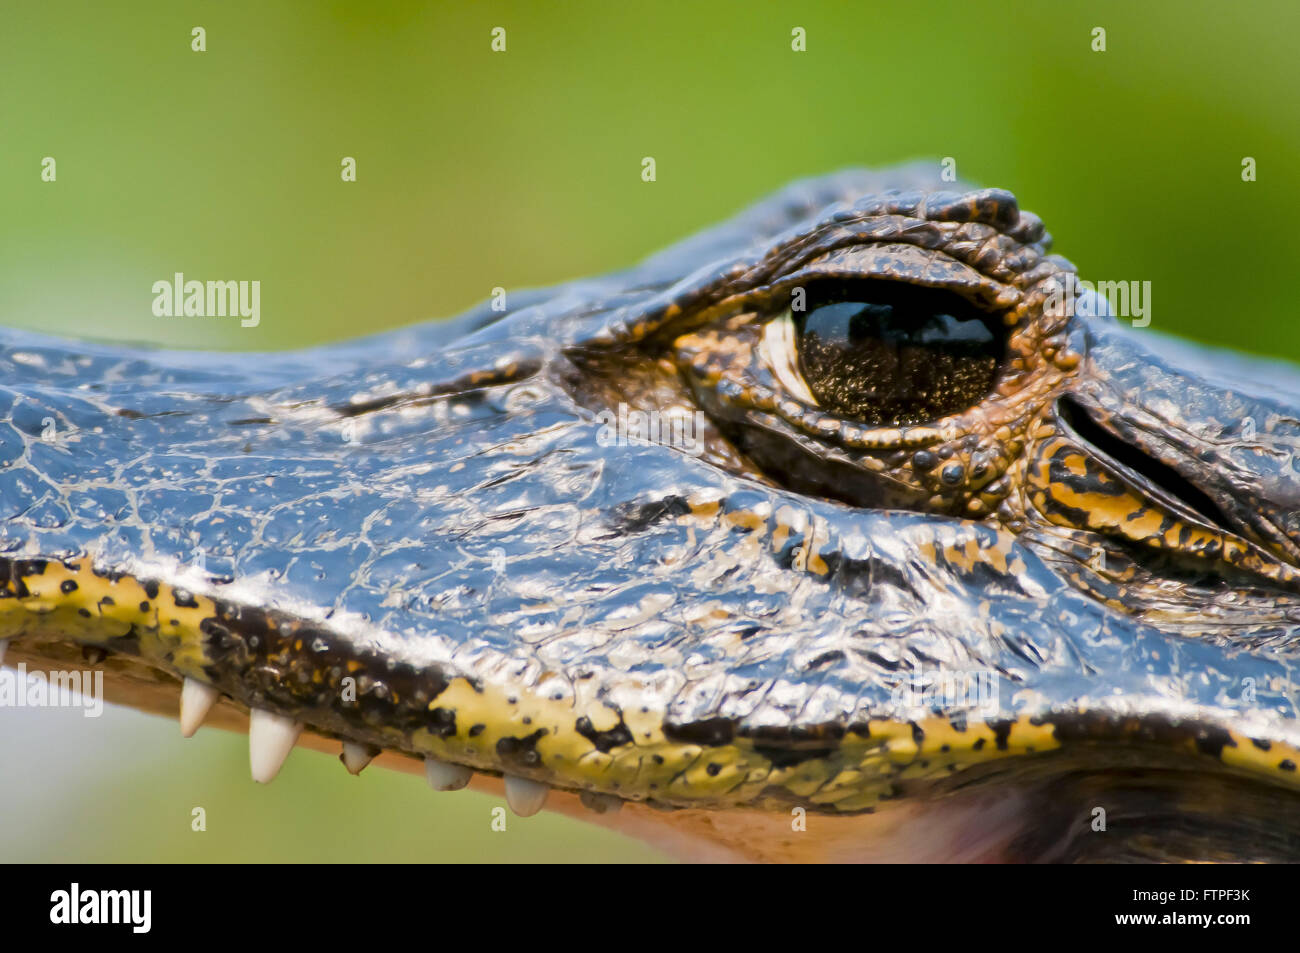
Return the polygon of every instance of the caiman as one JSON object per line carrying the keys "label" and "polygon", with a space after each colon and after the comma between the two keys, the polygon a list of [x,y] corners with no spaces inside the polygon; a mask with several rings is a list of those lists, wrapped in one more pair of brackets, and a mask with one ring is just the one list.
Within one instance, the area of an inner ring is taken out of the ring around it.
{"label": "caiman", "polygon": [[435,789],[498,785],[521,816],[550,803],[699,860],[1300,860],[1300,715],[1291,667],[1300,659],[1300,376],[1288,365],[1204,350],[1126,321],[1050,250],[1044,225],[1005,190],[942,183],[933,165],[876,173],[852,171],[796,183],[725,223],[610,277],[500,295],[460,318],[293,353],[218,355],[61,340],[18,330],[0,336],[0,628],[11,664],[44,671],[103,670],[109,700],[179,716],[187,736],[204,721],[249,730],[252,777],[269,782],[295,744],[332,748],[355,774],[373,757],[425,771]]}

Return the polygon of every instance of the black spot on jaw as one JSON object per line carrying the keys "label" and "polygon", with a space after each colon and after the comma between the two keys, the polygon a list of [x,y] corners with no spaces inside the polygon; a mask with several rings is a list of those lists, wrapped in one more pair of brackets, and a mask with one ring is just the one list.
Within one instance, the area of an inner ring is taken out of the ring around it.
{"label": "black spot on jaw", "polygon": [[429,730],[441,738],[453,737],[457,732],[455,712],[453,709],[439,707],[433,709],[430,713],[430,719]]}
{"label": "black spot on jaw", "polygon": [[699,745],[707,747],[719,746],[730,743],[735,738],[735,725],[731,720],[723,718],[714,718],[682,725],[677,725],[666,722],[663,727],[665,736],[669,741]]}
{"label": "black spot on jaw", "polygon": [[773,745],[755,744],[754,748],[755,752],[770,761],[774,769],[781,769],[793,767],[808,761],[829,758],[838,750],[836,746],[806,747],[800,748],[784,747]]}
{"label": "black spot on jaw", "polygon": [[[798,726],[786,729],[769,727],[745,730],[742,735],[753,739],[755,752],[768,759],[775,768],[788,768],[813,760],[829,758],[839,749],[845,734],[844,726],[836,724],[824,724],[813,726]],[[864,724],[856,731],[853,726],[849,728],[865,738],[868,729]]]}
{"label": "black spot on jaw", "polygon": [[535,768],[541,764],[541,756],[536,750],[536,746],[539,740],[547,733],[546,729],[542,728],[525,737],[511,737],[501,738],[496,744],[496,753],[503,763],[524,768]]}
{"label": "black spot on jaw", "polygon": [[212,618],[206,618],[201,621],[199,627],[200,631],[206,638],[206,646],[211,653],[223,656],[227,653],[232,651],[238,646],[239,641],[228,628]]}
{"label": "black spot on jaw", "polygon": [[632,735],[621,717],[617,725],[605,731],[596,731],[588,717],[582,717],[575,722],[575,730],[594,745],[600,752],[607,753],[614,748],[633,743]]}
{"label": "black spot on jaw", "polygon": [[20,576],[43,575],[48,565],[48,560],[32,559],[24,559],[11,562],[13,575]]}
{"label": "black spot on jaw", "polygon": [[44,574],[48,562],[44,560],[14,560],[2,559],[0,563],[0,577],[8,577],[7,581],[12,587],[12,595],[18,598],[30,597],[31,593],[24,580],[25,577]]}
{"label": "black spot on jaw", "polygon": [[60,585],[60,589],[63,594],[69,594],[78,590],[78,585],[76,581],[71,579],[63,581]]}
{"label": "black spot on jaw", "polygon": [[1195,741],[1197,749],[1201,753],[1221,758],[1224,747],[1236,747],[1236,743],[1227,731],[1215,726],[1207,726],[1198,733]]}

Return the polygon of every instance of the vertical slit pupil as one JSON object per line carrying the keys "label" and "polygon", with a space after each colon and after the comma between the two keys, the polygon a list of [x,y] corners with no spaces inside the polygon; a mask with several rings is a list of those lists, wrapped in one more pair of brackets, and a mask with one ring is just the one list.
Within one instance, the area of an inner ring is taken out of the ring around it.
{"label": "vertical slit pupil", "polygon": [[861,280],[849,282],[820,282],[806,289],[806,309],[794,313],[800,371],[821,406],[837,415],[875,425],[927,422],[969,409],[989,394],[1006,350],[1006,333],[999,320],[953,292],[884,280]]}

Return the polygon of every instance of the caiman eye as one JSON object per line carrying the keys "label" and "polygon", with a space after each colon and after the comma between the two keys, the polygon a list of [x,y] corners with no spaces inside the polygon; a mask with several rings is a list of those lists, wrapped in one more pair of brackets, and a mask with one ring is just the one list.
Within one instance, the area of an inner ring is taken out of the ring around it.
{"label": "caiman eye", "polygon": [[[1006,351],[1006,333],[1000,321],[953,292],[892,281],[857,280],[850,282],[818,282],[805,289],[804,309],[789,311],[766,328],[765,345],[785,386],[838,417],[874,425],[891,425],[929,422],[967,410],[989,395]],[[801,382],[790,379],[796,370]]]}

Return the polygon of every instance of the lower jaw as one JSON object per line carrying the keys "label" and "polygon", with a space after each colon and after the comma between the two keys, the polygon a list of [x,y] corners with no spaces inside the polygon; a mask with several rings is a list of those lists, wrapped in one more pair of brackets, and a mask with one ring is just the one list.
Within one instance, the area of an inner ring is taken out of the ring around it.
{"label": "lower jaw", "polygon": [[[1004,793],[948,797],[939,802],[907,801],[872,813],[844,817],[775,810],[657,809],[631,800],[620,803],[619,809],[597,813],[572,792],[551,790],[545,808],[641,840],[683,861],[697,862],[994,862],[1004,859],[1021,801]],[[173,677],[126,658],[111,656],[92,664],[81,657],[81,649],[69,643],[36,642],[19,639],[10,644],[3,662],[7,667],[23,666],[28,673],[70,672],[103,673],[103,700],[176,720],[179,705],[180,683]],[[219,729],[248,733],[249,714],[224,696],[207,715],[203,730]],[[422,760],[388,750],[377,755],[370,766],[421,775],[426,771]],[[340,741],[305,729],[295,745],[338,758]],[[503,778],[476,773],[468,788],[504,798]]]}
{"label": "lower jaw", "polygon": [[[632,801],[618,801],[617,810],[595,811],[575,793],[551,789],[546,809],[636,838],[682,860],[697,862],[929,863],[1031,862],[1082,859],[1210,859],[1215,860],[1300,859],[1300,797],[1295,792],[1238,778],[1156,769],[1145,774],[1089,770],[1085,762],[1036,759],[1014,769],[1015,779],[942,791],[925,791],[881,805],[875,812],[838,816],[779,809],[663,809]],[[3,663],[32,672],[103,672],[104,701],[176,719],[181,685],[175,678],[127,658],[110,656],[91,666],[74,644],[18,640],[10,644]],[[1203,830],[1235,804],[1257,808],[1217,838],[1174,831],[1172,844],[1133,852],[1127,840],[1182,822],[1180,809]],[[204,727],[248,733],[249,714],[224,696],[210,711]],[[387,750],[374,757],[375,766],[423,775],[426,765],[418,758]],[[295,745],[338,757],[341,741],[305,729]],[[1127,830],[1096,834],[1091,824],[1096,806],[1108,806]],[[475,772],[469,788],[505,798],[503,778]]]}

